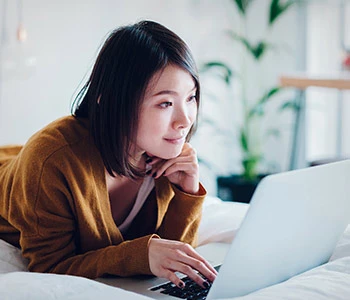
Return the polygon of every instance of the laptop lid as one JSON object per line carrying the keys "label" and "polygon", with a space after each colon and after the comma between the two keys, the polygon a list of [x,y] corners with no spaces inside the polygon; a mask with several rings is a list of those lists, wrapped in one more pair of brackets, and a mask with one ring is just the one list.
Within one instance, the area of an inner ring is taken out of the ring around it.
{"label": "laptop lid", "polygon": [[327,262],[331,255],[338,241],[350,220],[350,160],[272,175],[264,178],[258,186],[251,201],[249,209],[233,242],[221,268],[218,276],[209,292],[207,299],[242,296],[257,290],[286,280],[295,275]]}

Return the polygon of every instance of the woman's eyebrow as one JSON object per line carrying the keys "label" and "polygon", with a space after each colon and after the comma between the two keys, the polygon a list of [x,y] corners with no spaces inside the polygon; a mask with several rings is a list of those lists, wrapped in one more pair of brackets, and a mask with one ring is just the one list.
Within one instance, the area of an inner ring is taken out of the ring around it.
{"label": "woman's eyebrow", "polygon": [[[175,91],[171,90],[162,90],[158,92],[153,95],[153,97],[156,96],[169,94],[170,95],[175,95],[179,94]],[[193,92],[196,88],[196,86],[195,86],[187,93],[189,93]]]}
{"label": "woman's eyebrow", "polygon": [[170,90],[164,90],[160,91],[154,94],[153,96],[156,96],[168,94],[173,95],[177,95],[177,92]]}

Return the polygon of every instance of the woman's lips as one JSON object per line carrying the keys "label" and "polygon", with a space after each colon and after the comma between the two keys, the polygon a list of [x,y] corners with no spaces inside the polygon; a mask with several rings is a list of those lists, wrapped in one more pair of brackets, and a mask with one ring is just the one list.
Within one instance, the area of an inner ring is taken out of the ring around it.
{"label": "woman's lips", "polygon": [[169,138],[171,139],[167,138],[164,138],[164,140],[170,143],[175,144],[180,144],[184,142],[185,138],[186,137],[182,137],[178,138]]}

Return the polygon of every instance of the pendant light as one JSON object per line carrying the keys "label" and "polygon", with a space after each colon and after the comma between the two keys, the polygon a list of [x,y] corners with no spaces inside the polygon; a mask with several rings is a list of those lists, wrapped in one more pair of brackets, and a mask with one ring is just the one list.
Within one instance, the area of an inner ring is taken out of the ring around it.
{"label": "pendant light", "polygon": [[[2,81],[21,79],[26,79],[30,77],[35,70],[36,64],[36,58],[32,51],[28,42],[28,35],[23,23],[23,0],[17,0],[17,15],[18,17],[16,33],[12,35],[8,33],[6,21],[6,16],[8,1],[4,0],[2,24],[2,32],[0,42],[0,77]],[[10,3],[14,3],[11,0]]]}

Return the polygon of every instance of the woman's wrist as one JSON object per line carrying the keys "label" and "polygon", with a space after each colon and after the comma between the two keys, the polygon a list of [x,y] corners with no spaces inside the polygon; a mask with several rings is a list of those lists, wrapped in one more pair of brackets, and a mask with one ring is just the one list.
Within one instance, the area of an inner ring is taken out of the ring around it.
{"label": "woman's wrist", "polygon": [[198,188],[195,190],[185,190],[180,186],[172,183],[172,186],[178,190],[179,191],[186,194],[194,196],[204,196],[208,193],[207,192],[203,186],[199,183],[198,184]]}

